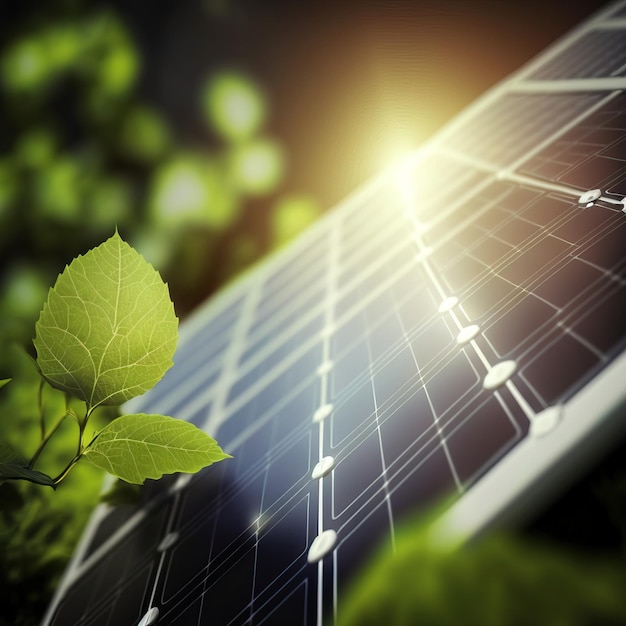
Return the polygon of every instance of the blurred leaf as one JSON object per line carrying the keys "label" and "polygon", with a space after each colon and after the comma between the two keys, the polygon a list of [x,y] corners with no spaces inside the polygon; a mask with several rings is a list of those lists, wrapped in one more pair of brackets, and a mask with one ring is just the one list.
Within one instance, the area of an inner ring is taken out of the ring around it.
{"label": "blurred leaf", "polygon": [[133,192],[129,182],[120,178],[106,177],[94,182],[89,191],[86,204],[87,223],[91,229],[110,232],[114,228],[126,223],[132,217],[133,199]]}
{"label": "blurred leaf", "polygon": [[84,176],[81,166],[77,160],[67,156],[63,156],[56,159],[37,176],[34,189],[36,202],[41,216],[68,223],[76,223],[80,218],[82,200],[81,193],[84,186]]}
{"label": "blurred leaf", "polygon": [[229,247],[228,254],[223,265],[224,279],[231,279],[249,266],[261,256],[261,251],[259,241],[248,235],[243,234],[238,236],[234,239]]}
{"label": "blurred leaf", "polygon": [[0,481],[3,479],[24,479],[37,484],[49,486],[54,486],[54,483],[51,477],[41,472],[16,463],[10,463],[0,462]]}
{"label": "blurred leaf", "polygon": [[224,229],[234,221],[240,208],[238,200],[233,190],[229,185],[224,174],[216,163],[196,155],[177,156],[159,169],[152,182],[149,203],[152,217],[156,225],[163,227],[168,226],[183,226],[189,224],[201,224],[217,230]]}
{"label": "blurred leaf", "polygon": [[97,16],[84,28],[85,52],[81,60],[83,74],[89,78],[93,88],[104,97],[109,96],[118,97],[127,93],[134,84],[139,72],[140,62],[135,46],[125,26],[113,13],[105,12]]}
{"label": "blurred leaf", "polygon": [[5,315],[32,323],[34,322],[45,298],[50,284],[48,277],[38,268],[23,262],[18,262],[9,268],[4,280],[2,292],[2,309]]}
{"label": "blurred leaf", "polygon": [[122,415],[104,428],[87,448],[84,453],[85,460],[130,483],[141,484],[148,478],[157,479],[163,475],[178,472],[193,473],[213,463],[230,457],[221,450],[215,440],[192,424],[168,416],[140,414]]}
{"label": "blurred leaf", "polygon": [[202,103],[206,118],[210,126],[227,140],[237,141],[249,138],[258,131],[265,119],[267,106],[261,90],[247,77],[236,72],[223,72],[212,77],[205,86],[202,96]]}
{"label": "blurred leaf", "polygon": [[511,537],[485,537],[472,544],[455,549],[434,544],[427,526],[405,526],[398,535],[395,553],[386,548],[370,561],[340,602],[338,626],[371,626],[383,624],[390,626],[412,626],[419,623],[434,626],[456,626],[461,623],[470,626],[553,626],[557,624],[572,626],[615,625],[626,623],[626,596],[623,592],[625,579],[619,563],[575,555]]}
{"label": "blurred leaf", "polygon": [[48,129],[40,127],[31,129],[20,136],[16,146],[16,159],[21,165],[31,169],[37,169],[42,168],[50,163],[57,149],[57,139],[52,131]]}
{"label": "blurred leaf", "polygon": [[280,246],[292,239],[303,231],[318,219],[321,214],[319,207],[313,198],[306,196],[298,196],[294,195],[280,199],[275,206],[271,215],[270,228],[273,246]]}
{"label": "blurred leaf", "polygon": [[48,297],[36,326],[35,346],[37,350],[37,362],[44,376],[54,387],[72,393],[86,401],[89,407],[105,404],[119,404],[151,388],[171,365],[177,338],[177,321],[167,288],[158,274],[141,256],[116,234],[83,256],[76,257],[58,278]]}
{"label": "blurred leaf", "polygon": [[171,140],[169,131],[165,122],[155,111],[145,106],[134,106],[126,115],[121,125],[119,143],[124,155],[141,161],[150,162],[160,158],[169,147]]}
{"label": "blurred leaf", "polygon": [[0,160],[0,219],[9,216],[18,191],[18,175],[13,164],[7,160]]}
{"label": "blurred leaf", "polygon": [[50,486],[54,484],[51,478],[47,475],[41,472],[30,469],[26,460],[6,442],[0,441],[0,482],[4,479],[25,479],[38,484]]}
{"label": "blurred leaf", "polygon": [[[23,506],[25,502],[25,499],[16,483],[10,482],[0,483],[0,514],[4,515],[9,512],[13,512]],[[12,515],[5,521],[12,522]]]}
{"label": "blurred leaf", "polygon": [[10,382],[11,380],[9,377],[8,379],[4,379],[0,380],[0,389]]}
{"label": "blurred leaf", "polygon": [[132,240],[132,246],[152,265],[158,270],[162,270],[167,267],[170,263],[176,248],[179,244],[180,232],[165,228],[160,228],[152,226],[147,226],[136,232]]}
{"label": "blurred leaf", "polygon": [[14,92],[29,92],[43,87],[50,75],[50,64],[44,45],[40,38],[35,36],[21,39],[13,43],[4,53],[1,60],[1,71],[3,83],[8,90]]}
{"label": "blurred leaf", "polygon": [[74,24],[64,22],[60,22],[51,25],[42,33],[42,38],[50,66],[58,71],[63,71],[69,68],[80,58],[82,46],[82,38],[79,28]]}
{"label": "blurred leaf", "polygon": [[237,188],[244,193],[252,195],[262,195],[274,191],[283,178],[284,168],[284,155],[281,147],[277,142],[267,139],[258,139],[248,143],[235,146],[232,150],[230,157],[230,171],[232,179]]}

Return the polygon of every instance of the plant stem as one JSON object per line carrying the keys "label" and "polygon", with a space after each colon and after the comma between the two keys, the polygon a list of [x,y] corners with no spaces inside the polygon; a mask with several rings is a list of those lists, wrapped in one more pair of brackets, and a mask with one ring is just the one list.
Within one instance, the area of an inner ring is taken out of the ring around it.
{"label": "plant stem", "polygon": [[72,459],[62,471],[59,475],[52,479],[55,488],[67,475],[73,467],[81,458],[82,454],[76,454]]}
{"label": "plant stem", "polygon": [[61,472],[61,473],[52,479],[55,487],[62,481],[81,458],[85,447],[83,444],[83,438],[88,419],[89,419],[91,410],[88,406],[84,419],[80,420],[77,419],[79,427],[79,434],[77,451],[75,455]]}
{"label": "plant stem", "polygon": [[45,431],[45,408],[43,398],[43,393],[45,382],[43,378],[40,381],[38,391],[38,405],[40,417],[40,427],[42,440],[45,439],[46,434]]}
{"label": "plant stem", "polygon": [[42,440],[30,461],[28,466],[32,470],[36,462],[47,444],[66,418],[70,415],[75,416],[72,411],[66,411],[59,419],[49,432],[42,437]]}

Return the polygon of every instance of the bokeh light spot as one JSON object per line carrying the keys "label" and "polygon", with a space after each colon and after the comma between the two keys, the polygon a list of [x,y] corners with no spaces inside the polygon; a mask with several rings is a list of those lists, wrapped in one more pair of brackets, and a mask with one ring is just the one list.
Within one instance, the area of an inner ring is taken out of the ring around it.
{"label": "bokeh light spot", "polygon": [[295,195],[285,197],[279,200],[272,212],[271,221],[271,232],[273,243],[278,246],[288,242],[318,219],[321,213],[319,206],[313,198],[307,196]]}
{"label": "bokeh light spot", "polygon": [[11,91],[30,91],[42,87],[49,73],[50,65],[44,48],[37,38],[19,40],[4,53],[2,60],[2,76],[5,86]]}
{"label": "bokeh light spot", "polygon": [[235,218],[239,208],[236,196],[226,181],[226,176],[214,162],[199,156],[182,156],[174,159],[160,168],[157,172],[152,185],[150,208],[153,219],[159,225],[172,225],[203,224],[218,230],[227,227]]}
{"label": "bokeh light spot", "polygon": [[207,121],[211,127],[223,137],[228,140],[236,141],[248,138],[258,131],[266,116],[266,102],[261,90],[248,79],[242,75],[232,72],[225,72],[212,77],[204,88],[202,102]]}
{"label": "bokeh light spot", "polygon": [[91,191],[88,204],[89,225],[104,231],[120,225],[130,218],[132,210],[132,190],[130,184],[122,179],[108,178],[97,182]]}
{"label": "bokeh light spot", "polygon": [[120,147],[124,154],[142,161],[149,162],[157,159],[164,154],[170,143],[170,138],[168,130],[164,121],[156,112],[146,106],[136,106],[128,112],[122,124],[120,134]]}
{"label": "bokeh light spot", "polygon": [[28,168],[36,169],[44,167],[51,162],[57,148],[57,140],[53,132],[44,128],[35,128],[23,134],[19,139],[16,146],[16,156],[19,163]]}
{"label": "bokeh light spot", "polygon": [[234,183],[242,192],[253,195],[261,195],[273,191],[281,181],[284,173],[284,156],[283,151],[279,144],[269,139],[260,139],[234,148],[231,154],[231,175]]}
{"label": "bokeh light spot", "polygon": [[21,319],[28,319],[36,317],[44,302],[50,285],[48,280],[38,268],[25,264],[17,264],[10,268],[5,278],[3,289],[3,300],[2,307],[4,314],[16,316]]}
{"label": "bokeh light spot", "polygon": [[81,200],[81,169],[76,161],[68,157],[62,157],[53,162],[40,173],[36,181],[35,190],[35,199],[42,216],[48,218],[69,223],[77,222],[80,218]]}

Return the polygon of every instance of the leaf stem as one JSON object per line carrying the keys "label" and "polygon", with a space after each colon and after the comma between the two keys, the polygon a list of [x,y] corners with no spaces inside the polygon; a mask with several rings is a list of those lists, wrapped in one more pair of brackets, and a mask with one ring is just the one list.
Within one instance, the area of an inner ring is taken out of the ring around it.
{"label": "leaf stem", "polygon": [[70,409],[64,413],[50,430],[48,433],[42,436],[42,440],[39,445],[29,463],[28,468],[33,470],[33,468],[44,449],[47,444],[66,418],[71,415],[71,416],[76,417],[73,411]]}
{"label": "leaf stem", "polygon": [[74,456],[62,471],[56,477],[51,480],[53,480],[53,484],[55,488],[67,475],[76,463],[81,459],[82,453]]}
{"label": "leaf stem", "polygon": [[38,404],[40,419],[40,424],[41,436],[42,440],[45,439],[46,434],[45,431],[45,407],[43,397],[43,393],[45,381],[42,377],[39,382],[38,395]]}
{"label": "leaf stem", "polygon": [[91,413],[93,409],[87,408],[85,416],[83,420],[77,419],[79,430],[78,445],[76,453],[66,466],[53,480],[55,488],[67,475],[74,466],[79,461],[83,454],[85,447],[83,444],[83,439],[86,426]]}

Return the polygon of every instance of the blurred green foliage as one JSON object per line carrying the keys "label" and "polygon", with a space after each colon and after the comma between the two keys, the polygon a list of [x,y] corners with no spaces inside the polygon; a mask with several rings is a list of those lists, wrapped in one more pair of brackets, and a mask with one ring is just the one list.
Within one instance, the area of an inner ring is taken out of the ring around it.
{"label": "blurred green foliage", "polygon": [[267,115],[267,105],[265,97],[249,78],[237,72],[229,71],[223,71],[210,78],[205,85],[202,96],[202,102],[206,118],[209,124],[213,126],[221,136],[230,141],[246,140],[254,136],[260,129]]}
{"label": "blurred green foliage", "polygon": [[428,525],[420,520],[404,526],[396,536],[395,552],[388,547],[379,552],[342,600],[337,622],[338,626],[412,626],[418,624],[433,626],[528,626],[572,626],[617,625],[626,623],[626,571],[620,561],[582,554],[514,536],[490,535],[460,548],[443,545],[434,541]]}
{"label": "blurred green foliage", "polygon": [[[247,74],[227,68],[228,59],[216,59],[216,71],[197,84],[197,113],[207,133],[191,142],[177,131],[176,120],[166,118],[157,103],[147,100],[140,86],[147,60],[122,15],[100,0],[54,0],[33,6],[29,2],[12,6],[0,28],[0,233],[0,378],[14,379],[0,393],[2,440],[29,457],[39,440],[37,417],[38,378],[31,361],[34,323],[55,277],[70,260],[110,236],[115,228],[165,276],[180,316],[288,237],[307,226],[319,209],[313,203],[303,220],[280,212],[292,224],[276,236],[278,214],[273,209],[285,192],[287,160],[282,144],[266,132],[270,112],[265,91]],[[57,491],[33,485],[0,484],[0,560],[3,601],[0,623],[16,626],[38,623],[100,492],[103,476],[92,466],[79,467]],[[71,420],[66,420],[53,445],[46,448],[47,464],[65,458],[76,437]],[[50,422],[65,400],[51,390],[45,395]],[[226,19],[228,13],[211,11],[212,19]],[[112,416],[104,411],[96,424],[101,426]]]}

